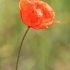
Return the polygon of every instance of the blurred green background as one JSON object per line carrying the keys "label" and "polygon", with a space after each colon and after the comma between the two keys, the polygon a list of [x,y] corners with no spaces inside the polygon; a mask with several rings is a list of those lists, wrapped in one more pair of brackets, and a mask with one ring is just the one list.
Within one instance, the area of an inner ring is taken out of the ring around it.
{"label": "blurred green background", "polygon": [[[47,2],[54,10],[56,14],[56,16],[54,20],[59,20],[60,22],[60,24],[58,24],[51,26],[47,29],[43,30],[38,30],[30,29],[24,41],[24,42],[21,52],[20,57],[18,70],[70,70],[70,0],[45,0],[45,2]],[[15,66],[18,52],[19,46],[21,42],[21,40],[25,31],[26,31],[27,27],[26,25],[22,24],[22,22],[20,18],[19,9],[19,5],[18,7],[19,0],[0,0],[0,70],[15,70]]]}

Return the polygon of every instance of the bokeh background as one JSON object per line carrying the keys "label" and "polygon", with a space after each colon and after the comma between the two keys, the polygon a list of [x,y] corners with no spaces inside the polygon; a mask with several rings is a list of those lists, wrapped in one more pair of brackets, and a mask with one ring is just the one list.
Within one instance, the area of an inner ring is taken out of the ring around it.
{"label": "bokeh background", "polygon": [[[32,29],[30,29],[24,41],[20,56],[19,65],[18,70],[70,70],[70,0],[45,0],[45,2],[47,2],[54,10],[56,14],[56,16],[54,20],[60,20],[60,23],[52,26],[47,29],[43,30],[37,30],[39,31]],[[18,52],[19,46],[21,42],[21,40],[25,31],[26,31],[27,27],[26,25],[22,24],[22,22],[20,18],[19,9],[19,5],[18,7],[19,0],[0,0],[0,70],[15,70],[15,66]]]}

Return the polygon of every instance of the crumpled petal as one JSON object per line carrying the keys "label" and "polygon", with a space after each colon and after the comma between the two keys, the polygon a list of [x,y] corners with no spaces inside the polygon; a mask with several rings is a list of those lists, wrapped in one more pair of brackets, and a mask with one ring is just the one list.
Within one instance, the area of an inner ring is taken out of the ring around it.
{"label": "crumpled petal", "polygon": [[38,30],[41,29],[45,29],[49,27],[49,26],[53,24],[60,23],[60,21],[50,21],[52,22],[44,23],[42,24],[31,28]]}

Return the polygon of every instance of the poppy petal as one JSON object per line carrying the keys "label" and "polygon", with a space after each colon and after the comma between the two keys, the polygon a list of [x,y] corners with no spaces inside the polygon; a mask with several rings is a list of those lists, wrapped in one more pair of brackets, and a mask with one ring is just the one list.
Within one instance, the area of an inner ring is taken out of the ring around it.
{"label": "poppy petal", "polygon": [[45,29],[49,27],[50,25],[55,24],[60,22],[58,21],[50,21],[52,22],[44,23],[35,27],[31,27],[34,29],[38,29],[36,30],[41,29]]}

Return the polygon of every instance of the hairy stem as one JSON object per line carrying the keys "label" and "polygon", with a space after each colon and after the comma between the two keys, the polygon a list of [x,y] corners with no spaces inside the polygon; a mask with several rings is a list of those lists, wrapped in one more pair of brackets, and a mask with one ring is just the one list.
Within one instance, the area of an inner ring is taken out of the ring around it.
{"label": "hairy stem", "polygon": [[20,53],[22,45],[27,33],[30,27],[28,27],[22,39],[19,49],[17,59],[16,66],[16,70],[18,69],[18,65]]}

